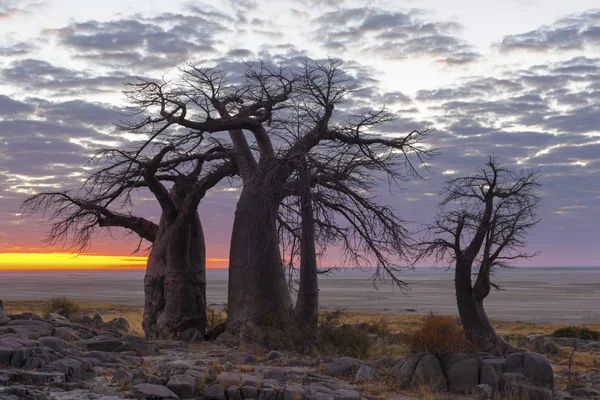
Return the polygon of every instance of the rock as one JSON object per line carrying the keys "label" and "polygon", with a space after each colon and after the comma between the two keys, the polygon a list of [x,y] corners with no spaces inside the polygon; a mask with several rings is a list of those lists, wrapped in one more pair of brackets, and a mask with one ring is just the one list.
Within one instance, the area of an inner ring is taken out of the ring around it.
{"label": "rock", "polygon": [[363,363],[359,360],[352,358],[348,357],[344,357],[339,360],[332,363],[326,365],[324,372],[327,375],[339,377],[352,375],[358,370]]}
{"label": "rock", "polygon": [[596,389],[592,387],[581,387],[583,388],[579,388],[572,390],[571,390],[570,394],[574,396],[589,398],[599,398],[600,396],[600,390]]}
{"label": "rock", "polygon": [[130,332],[131,328],[129,323],[126,319],[121,317],[117,317],[106,323],[106,324],[109,328],[110,329],[115,329],[115,330],[127,333]]}
{"label": "rock", "polygon": [[493,392],[492,387],[486,384],[478,384],[473,387],[472,396],[473,399],[480,400],[491,400],[493,397],[494,390]]}
{"label": "rock", "polygon": [[51,324],[70,324],[70,323],[69,319],[65,317],[65,316],[55,312],[56,313],[49,313],[46,317],[45,319]]}
{"label": "rock", "polygon": [[513,395],[521,396],[529,400],[553,400],[553,394],[552,390],[548,388],[527,383],[523,382],[512,382],[504,389]]}
{"label": "rock", "polygon": [[117,367],[117,368],[113,376],[111,381],[112,383],[121,384],[130,383],[132,379],[132,373],[122,367]]}
{"label": "rock", "polygon": [[102,316],[100,314],[96,313],[92,318],[92,320],[91,322],[93,326],[99,326],[104,323]]}
{"label": "rock", "polygon": [[359,393],[353,390],[345,389],[339,389],[335,391],[335,399],[338,400],[360,400],[362,397]]}
{"label": "rock", "polygon": [[222,372],[217,375],[216,381],[224,387],[226,387],[230,385],[239,385],[241,381],[241,376],[237,374],[229,372]]}
{"label": "rock", "polygon": [[82,339],[82,338],[77,335],[74,331],[68,328],[64,327],[57,327],[55,331],[54,336],[65,341],[70,342],[75,342]]}
{"label": "rock", "polygon": [[38,320],[29,320],[25,319],[17,320],[13,319],[5,325],[0,328],[0,335],[4,333],[16,333],[20,338],[37,339],[46,336],[54,336],[55,328],[47,322]]}
{"label": "rock", "polygon": [[387,369],[391,368],[396,364],[396,360],[394,358],[390,357],[384,357],[371,362],[371,366],[376,369]]}
{"label": "rock", "polygon": [[224,390],[223,390],[221,385],[217,384],[216,385],[212,385],[205,387],[204,392],[204,396],[205,400],[227,400]]}
{"label": "rock", "polygon": [[197,342],[202,342],[204,339],[204,335],[198,330],[194,328],[190,328],[185,331],[181,332],[178,336],[178,340],[188,343]]}
{"label": "rock", "polygon": [[253,399],[257,398],[258,394],[258,389],[253,387],[246,386],[242,386],[240,389],[240,393],[242,398],[245,399]]}
{"label": "rock", "polygon": [[67,349],[73,349],[77,347],[68,342],[56,337],[42,337],[38,339],[40,343],[49,348],[55,351],[61,351]]}
{"label": "rock", "polygon": [[195,396],[196,392],[196,379],[191,376],[178,374],[171,376],[166,386],[169,389],[175,393],[181,398],[190,398]]}
{"label": "rock", "polygon": [[402,388],[410,386],[412,380],[412,376],[419,362],[426,353],[414,353],[406,356],[399,360],[392,368],[391,373],[397,380],[398,385]]}
{"label": "rock", "polygon": [[553,395],[554,395],[554,400],[572,400],[573,398],[569,393],[562,391],[555,391]]}
{"label": "rock", "polygon": [[487,385],[491,388],[494,393],[498,392],[499,388],[498,374],[494,367],[490,364],[485,363],[480,360],[479,369],[479,384],[483,384]]}
{"label": "rock", "polygon": [[308,393],[305,393],[305,389],[302,385],[296,384],[290,384],[285,387],[285,388],[283,392],[283,400],[291,400],[308,398],[312,398],[313,397],[308,397]]}
{"label": "rock", "polygon": [[240,388],[237,386],[229,386],[228,388],[227,386],[226,394],[227,400],[243,400],[242,396],[240,392]]}
{"label": "rock", "polygon": [[354,379],[358,382],[370,382],[381,379],[381,374],[376,369],[369,366],[363,363],[359,368]]}
{"label": "rock", "polygon": [[155,344],[136,336],[127,335],[119,338],[104,334],[105,335],[99,335],[93,338],[82,341],[86,346],[88,350],[94,350],[110,352],[134,352],[137,356],[156,355],[160,354],[158,348]]}
{"label": "rock", "polygon": [[554,383],[554,375],[548,359],[541,354],[533,353],[512,353],[507,359],[505,366],[505,371],[509,373],[522,373],[529,382],[535,385],[542,386],[552,390]]}
{"label": "rock", "polygon": [[452,392],[468,394],[472,392],[474,386],[479,384],[479,370],[478,366],[479,362],[476,358],[465,358],[451,364],[446,369],[446,374],[448,382],[448,389]]}
{"label": "rock", "polygon": [[436,392],[440,392],[447,391],[448,389],[447,383],[439,361],[435,355],[427,354],[421,358],[414,371],[411,381],[411,386],[415,387],[422,386],[426,386],[432,389]]}
{"label": "rock", "polygon": [[263,377],[257,376],[258,375],[243,374],[241,378],[241,386],[248,386],[257,388],[257,389],[261,387],[261,385]]}
{"label": "rock", "polygon": [[262,374],[265,379],[271,379],[280,382],[284,382],[287,380],[288,376],[286,369],[274,367],[270,367],[262,370]]}
{"label": "rock", "polygon": [[73,356],[68,356],[65,358],[54,361],[42,368],[41,371],[50,372],[57,371],[64,374],[67,382],[78,382],[91,377],[95,375],[94,369],[91,363],[86,359]]}
{"label": "rock", "polygon": [[256,357],[246,352],[236,352],[225,355],[218,360],[222,363],[227,362],[232,363],[236,365],[242,365],[251,364],[256,362]]}
{"label": "rock", "polygon": [[22,383],[33,384],[61,383],[65,381],[65,374],[58,372],[49,372],[27,371],[18,371],[17,375],[14,376],[11,380]]}
{"label": "rock", "polygon": [[132,387],[132,391],[136,398],[141,399],[174,399],[179,400],[179,397],[171,390],[164,386],[142,383],[143,384],[138,384]]}
{"label": "rock", "polygon": [[219,344],[227,346],[234,346],[239,344],[239,338],[229,332],[224,332],[218,336],[214,341],[217,344]]}
{"label": "rock", "polygon": [[264,360],[268,361],[285,358],[284,357],[284,354],[281,352],[273,350],[272,350],[265,356]]}

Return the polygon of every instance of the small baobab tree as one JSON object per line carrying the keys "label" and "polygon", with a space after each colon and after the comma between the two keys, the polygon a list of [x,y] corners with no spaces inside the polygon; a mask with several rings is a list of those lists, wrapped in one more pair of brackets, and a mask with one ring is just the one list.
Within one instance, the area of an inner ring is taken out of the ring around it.
{"label": "small baobab tree", "polygon": [[[151,243],[144,281],[144,313],[143,326],[145,334],[150,339],[175,338],[190,328],[204,333],[206,325],[206,253],[203,229],[197,210],[199,203],[206,193],[223,179],[236,174],[236,167],[227,148],[216,141],[200,145],[202,135],[195,132],[186,132],[160,142],[146,135],[129,150],[111,148],[99,150],[92,159],[95,168],[79,190],[40,193],[26,199],[22,207],[25,213],[31,214],[41,210],[51,226],[48,238],[49,243],[65,243],[80,252],[88,249],[98,229],[122,228]],[[140,189],[147,189],[155,198],[161,209],[160,223],[156,223],[132,214]],[[144,119],[143,123],[133,123],[124,127],[129,131],[140,133],[147,123],[161,124],[162,120]],[[193,145],[188,145],[192,136],[195,140]]]}
{"label": "small baobab tree", "polygon": [[500,267],[508,267],[517,260],[534,257],[536,253],[524,253],[525,239],[530,229],[540,222],[535,213],[540,201],[537,193],[540,187],[538,171],[523,171],[517,172],[499,165],[491,156],[489,161],[474,174],[449,180],[441,193],[444,197],[434,223],[427,227],[429,238],[422,243],[423,256],[435,256],[438,262],[444,261],[455,265],[455,291],[461,323],[471,341],[481,350],[501,355],[517,350],[499,337],[489,320],[482,304],[493,287],[500,287],[491,281],[494,270]]}

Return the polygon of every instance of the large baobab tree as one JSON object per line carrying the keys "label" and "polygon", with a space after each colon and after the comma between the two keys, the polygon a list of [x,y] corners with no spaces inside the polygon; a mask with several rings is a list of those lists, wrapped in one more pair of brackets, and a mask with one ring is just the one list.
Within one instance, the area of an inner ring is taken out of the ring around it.
{"label": "large baobab tree", "polygon": [[[162,124],[147,124],[153,131],[153,138],[168,137],[167,124],[221,138],[223,133],[229,137],[242,185],[235,213],[230,248],[228,309],[228,328],[235,332],[251,331],[255,333],[288,328],[293,318],[293,306],[283,267],[278,228],[280,208],[286,196],[297,196],[304,201],[304,215],[310,214],[310,202],[304,191],[293,193],[298,173],[308,161],[308,173],[329,189],[309,198],[315,205],[314,215],[319,213],[319,202],[341,215],[359,233],[353,246],[348,247],[350,255],[360,259],[361,245],[374,251],[378,272],[393,272],[394,266],[383,254],[387,249],[397,254],[406,244],[406,233],[389,209],[382,208],[377,228],[393,232],[394,241],[379,241],[372,230],[360,222],[371,206],[352,186],[343,186],[339,176],[319,176],[319,169],[310,165],[311,160],[341,149],[345,158],[354,157],[356,167],[369,160],[381,168],[370,173],[381,172],[392,181],[404,177],[397,169],[406,167],[407,158],[424,156],[428,152],[420,145],[425,133],[416,131],[407,135],[389,136],[379,135],[376,128],[394,119],[385,109],[374,110],[366,106],[356,113],[344,108],[344,102],[354,91],[355,83],[352,77],[344,72],[339,61],[328,60],[323,62],[310,61],[291,69],[269,67],[264,64],[249,65],[244,78],[229,80],[227,75],[218,69],[189,66],[183,71],[182,80],[164,85],[140,85],[134,102],[152,107],[164,120]],[[332,226],[329,234],[343,236],[345,228]],[[351,202],[338,204],[335,193]],[[343,166],[346,162],[343,157],[336,160]],[[336,219],[331,216],[329,222],[335,225]]]}
{"label": "large baobab tree", "polygon": [[[173,136],[169,141],[155,142],[151,136],[137,143],[133,150],[101,149],[93,159],[97,169],[88,177],[81,189],[74,193],[69,191],[40,193],[30,197],[23,204],[24,211],[31,214],[42,209],[50,224],[49,241],[69,243],[79,251],[87,250],[96,229],[118,227],[126,229],[152,244],[144,280],[145,297],[143,327],[147,338],[176,338],[183,332],[192,328],[204,332],[206,324],[206,285],[205,266],[206,252],[203,232],[197,209],[199,203],[207,191],[224,178],[236,174],[235,162],[231,161],[228,149],[213,141],[207,146],[198,144],[203,140],[196,131]],[[132,214],[137,190],[147,188],[160,205],[161,215],[159,224]],[[133,123],[127,126],[129,131],[138,132],[149,122],[159,124],[163,121],[148,119],[141,123]],[[192,136],[195,144],[188,145]]]}
{"label": "large baobab tree", "polygon": [[[443,199],[435,222],[427,228],[431,238],[423,243],[424,255],[434,255],[438,261],[448,261],[455,265],[455,287],[458,310],[463,327],[472,341],[480,350],[502,355],[516,350],[500,338],[490,322],[484,309],[483,302],[495,285],[491,280],[494,268],[510,266],[516,260],[532,257],[536,254],[524,253],[525,238],[531,228],[539,222],[535,212],[540,200],[537,193],[540,186],[538,171],[515,172],[499,165],[494,158],[490,158],[486,165],[475,174],[449,180],[442,191]],[[472,275],[475,268],[475,278],[473,282]]]}

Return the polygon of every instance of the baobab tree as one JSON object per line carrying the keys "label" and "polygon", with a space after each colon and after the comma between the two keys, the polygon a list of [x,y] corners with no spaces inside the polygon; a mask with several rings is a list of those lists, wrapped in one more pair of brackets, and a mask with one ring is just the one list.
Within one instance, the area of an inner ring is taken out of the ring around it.
{"label": "baobab tree", "polygon": [[[197,210],[198,205],[206,192],[224,178],[236,174],[236,164],[230,160],[229,150],[217,142],[211,142],[208,146],[188,145],[190,136],[200,143],[197,133],[187,133],[160,143],[154,143],[151,137],[141,141],[131,150],[101,149],[92,160],[97,168],[87,179],[80,190],[74,193],[68,191],[39,193],[28,198],[22,206],[25,213],[43,212],[51,226],[48,237],[50,243],[64,242],[78,251],[84,251],[90,246],[93,235],[100,228],[123,228],[152,244],[144,281],[145,298],[143,326],[145,334],[150,339],[175,338],[190,328],[204,333],[206,323],[206,280],[205,271],[206,253],[204,235]],[[144,187],[153,194],[162,210],[159,224],[131,213],[135,200],[135,193]],[[142,124],[134,123],[126,127],[129,132],[139,132],[146,122]]]}
{"label": "baobab tree", "polygon": [[[227,327],[233,332],[278,330],[290,328],[294,312],[282,262],[278,232],[280,206],[293,187],[295,178],[307,160],[336,148],[345,149],[343,154],[355,157],[358,166],[365,159],[385,166],[382,170],[391,181],[403,178],[398,169],[405,166],[408,157],[419,157],[428,153],[420,144],[427,132],[415,131],[407,135],[389,136],[378,134],[378,127],[393,120],[393,116],[385,109],[374,110],[366,107],[355,113],[343,109],[344,102],[355,90],[355,80],[341,69],[341,62],[333,59],[324,62],[308,61],[295,69],[275,68],[262,64],[249,65],[244,77],[230,79],[225,72],[214,68],[201,68],[191,65],[183,70],[182,80],[156,85],[140,82],[133,102],[150,107],[163,119],[162,124],[148,124],[153,138],[170,137],[166,125],[176,126],[223,139],[222,132],[228,135],[242,184],[234,218],[230,250]],[[318,196],[321,203],[343,215],[360,232],[357,243],[375,250],[378,273],[393,273],[394,267],[383,254],[383,250],[392,248],[391,242],[381,243],[357,222],[368,207],[357,194],[331,180],[329,189],[354,201],[352,206],[337,205],[332,197]],[[383,210],[384,216],[379,227],[395,231],[394,253],[405,247],[406,237],[401,225],[389,223],[393,214]],[[362,257],[356,246],[349,246],[350,253],[357,258]],[[330,231],[343,236],[344,228],[334,228]],[[318,176],[319,170],[309,171],[310,175]]]}
{"label": "baobab tree", "polygon": [[[325,254],[327,248],[335,247],[343,252],[339,263],[353,267],[379,266],[374,271],[373,280],[389,279],[403,290],[408,287],[399,276],[400,263],[407,265],[411,263],[411,254],[406,250],[411,240],[405,221],[398,217],[397,211],[386,205],[378,202],[377,191],[382,179],[394,178],[403,181],[421,176],[417,167],[426,158],[434,154],[433,149],[425,152],[419,149],[420,141],[426,137],[426,131],[411,133],[405,137],[406,141],[403,166],[399,167],[397,154],[388,151],[383,147],[379,148],[376,157],[364,157],[360,147],[339,144],[308,154],[302,168],[295,173],[286,186],[288,195],[281,204],[278,222],[283,254],[289,274],[288,280],[293,282],[297,272],[298,282],[295,315],[303,346],[311,347],[316,336],[318,317],[318,258]],[[411,139],[410,135],[419,134],[419,138]]]}
{"label": "baobab tree", "polygon": [[[525,239],[530,229],[539,222],[535,212],[540,202],[538,195],[540,185],[538,171],[525,171],[515,172],[499,165],[491,156],[488,162],[474,174],[449,180],[441,193],[444,197],[436,221],[427,228],[431,238],[423,243],[423,255],[436,257],[438,261],[445,261],[455,266],[455,287],[458,309],[462,325],[470,339],[480,350],[502,355],[517,350],[499,337],[489,320],[482,304],[493,287],[499,287],[491,281],[494,269],[501,267],[508,267],[517,260],[532,257],[536,254],[524,252]],[[475,268],[475,282],[471,277]]]}

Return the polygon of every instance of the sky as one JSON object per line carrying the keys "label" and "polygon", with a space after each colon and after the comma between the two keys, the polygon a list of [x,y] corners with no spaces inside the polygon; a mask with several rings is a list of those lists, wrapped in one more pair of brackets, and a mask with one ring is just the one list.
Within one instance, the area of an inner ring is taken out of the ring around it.
{"label": "sky", "polygon": [[[0,0],[0,253],[34,253],[61,252],[62,247],[45,245],[47,230],[40,215],[24,217],[19,212],[21,202],[34,192],[76,189],[89,170],[87,159],[100,146],[127,146],[127,138],[113,125],[123,118],[123,82],[141,78],[173,77],[186,62],[203,65],[261,60],[281,65],[303,58],[338,58],[366,86],[372,87],[367,93],[399,116],[387,133],[400,136],[414,129],[435,128],[429,143],[442,153],[432,161],[425,181],[407,182],[402,189],[381,187],[381,199],[416,227],[433,220],[444,180],[473,172],[493,154],[501,164],[516,169],[541,169],[541,221],[530,233],[526,248],[541,254],[523,265],[600,266],[600,77],[600,11],[596,0],[486,0],[302,1],[199,1],[107,0],[100,2],[57,0]],[[207,239],[208,255],[216,266],[226,266],[232,217],[239,192],[223,185],[208,194],[199,207]],[[95,237],[89,254],[128,256],[137,248],[137,241],[117,231]],[[159,209],[150,196],[142,194],[131,210],[136,214],[156,220]]]}

